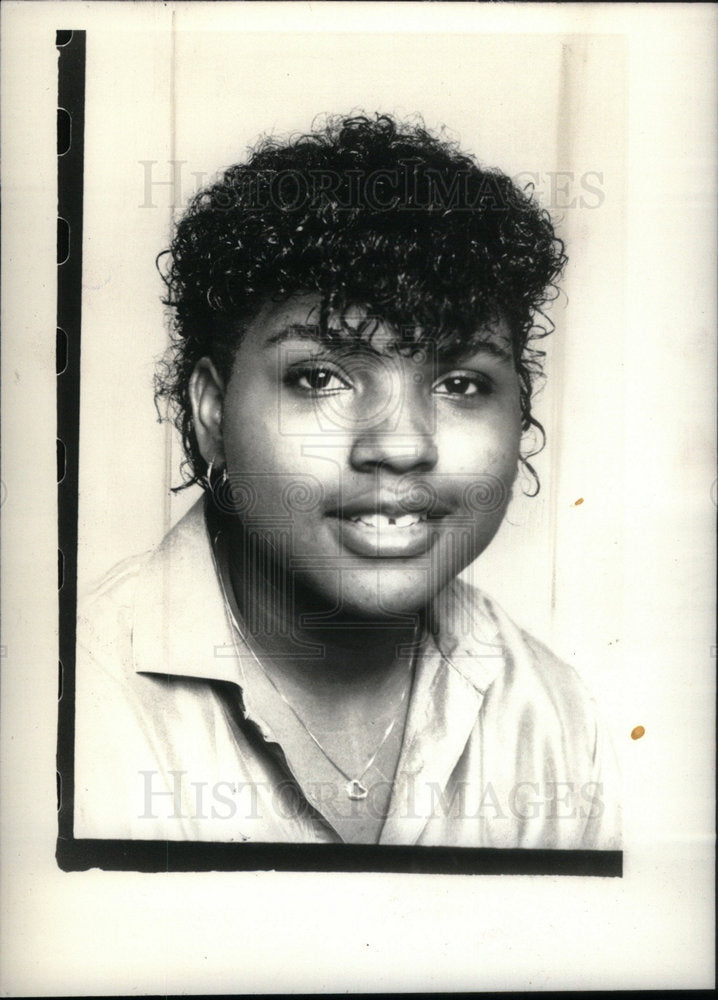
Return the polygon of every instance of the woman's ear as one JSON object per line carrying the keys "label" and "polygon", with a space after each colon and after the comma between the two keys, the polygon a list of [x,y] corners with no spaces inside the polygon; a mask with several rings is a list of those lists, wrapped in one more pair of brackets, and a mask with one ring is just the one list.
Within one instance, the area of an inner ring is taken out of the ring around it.
{"label": "woman's ear", "polygon": [[205,357],[198,361],[190,379],[189,388],[192,407],[194,429],[200,451],[207,464],[213,463],[215,468],[221,468],[225,462],[222,432],[224,385],[211,360]]}

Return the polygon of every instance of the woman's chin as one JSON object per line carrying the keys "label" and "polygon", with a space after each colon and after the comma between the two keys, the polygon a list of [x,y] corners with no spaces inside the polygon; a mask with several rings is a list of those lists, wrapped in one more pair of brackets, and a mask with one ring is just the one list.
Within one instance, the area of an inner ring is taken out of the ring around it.
{"label": "woman's chin", "polygon": [[332,586],[327,587],[327,578],[322,579],[319,587],[312,587],[312,581],[305,581],[302,602],[306,610],[302,617],[302,624],[308,626],[324,624],[371,625],[406,627],[414,622],[418,613],[427,607],[446,582],[438,580],[429,567],[389,567],[385,564],[364,569],[357,568],[337,570],[332,573]]}

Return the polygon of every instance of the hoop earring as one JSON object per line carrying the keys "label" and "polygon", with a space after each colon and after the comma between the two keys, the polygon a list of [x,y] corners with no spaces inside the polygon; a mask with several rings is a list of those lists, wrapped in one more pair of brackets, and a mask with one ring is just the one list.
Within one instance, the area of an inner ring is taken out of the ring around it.
{"label": "hoop earring", "polygon": [[223,513],[233,513],[233,508],[229,477],[226,465],[223,468],[221,474],[216,473],[213,480],[212,476],[214,461],[214,457],[209,464],[207,470],[207,474],[205,478],[206,486],[216,509]]}
{"label": "hoop earring", "polygon": [[[215,458],[213,457],[208,464],[206,472],[202,479],[204,486],[211,491],[214,487],[212,480],[212,475]],[[228,481],[228,475],[226,465],[223,469],[219,485],[224,486]]]}

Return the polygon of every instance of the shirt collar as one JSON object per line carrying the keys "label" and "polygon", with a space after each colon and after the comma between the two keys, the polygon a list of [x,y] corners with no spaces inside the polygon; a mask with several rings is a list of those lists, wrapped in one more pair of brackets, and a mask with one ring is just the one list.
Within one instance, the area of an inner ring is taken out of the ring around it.
{"label": "shirt collar", "polygon": [[[236,644],[243,645],[231,625],[218,578],[205,516],[204,498],[200,498],[166,536],[141,569],[135,599],[133,639],[134,666],[137,672],[233,682],[241,687],[243,674]],[[432,617],[432,637],[437,648],[450,667],[482,695],[504,666],[501,631],[488,599],[479,591],[457,578],[446,587],[436,600]]]}
{"label": "shirt collar", "polygon": [[232,634],[215,568],[204,512],[204,498],[200,498],[166,536],[158,548],[152,553],[140,572],[135,599],[133,638],[134,667],[137,672],[227,681],[239,684],[241,679]]}
{"label": "shirt collar", "polygon": [[505,664],[505,652],[502,634],[490,601],[482,592],[459,578],[454,578],[436,599],[433,611],[433,638],[437,648],[450,667],[479,692],[483,695]]}

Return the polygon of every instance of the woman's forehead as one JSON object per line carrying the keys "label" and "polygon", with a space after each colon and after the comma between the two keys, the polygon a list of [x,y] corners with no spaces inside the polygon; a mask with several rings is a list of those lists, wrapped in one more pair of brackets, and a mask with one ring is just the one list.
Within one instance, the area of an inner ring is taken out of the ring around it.
{"label": "woman's forehead", "polygon": [[322,297],[317,293],[297,293],[281,301],[267,300],[245,331],[245,337],[250,337],[258,347],[268,347],[288,341],[307,340],[326,346],[341,346],[348,349],[353,343],[377,353],[393,353],[414,347],[434,344],[437,352],[443,355],[461,355],[471,351],[479,344],[490,346],[497,355],[513,358],[511,331],[505,318],[500,316],[493,322],[477,326],[465,335],[438,336],[416,323],[396,325],[364,306],[352,304],[341,310],[331,308],[324,310]]}

